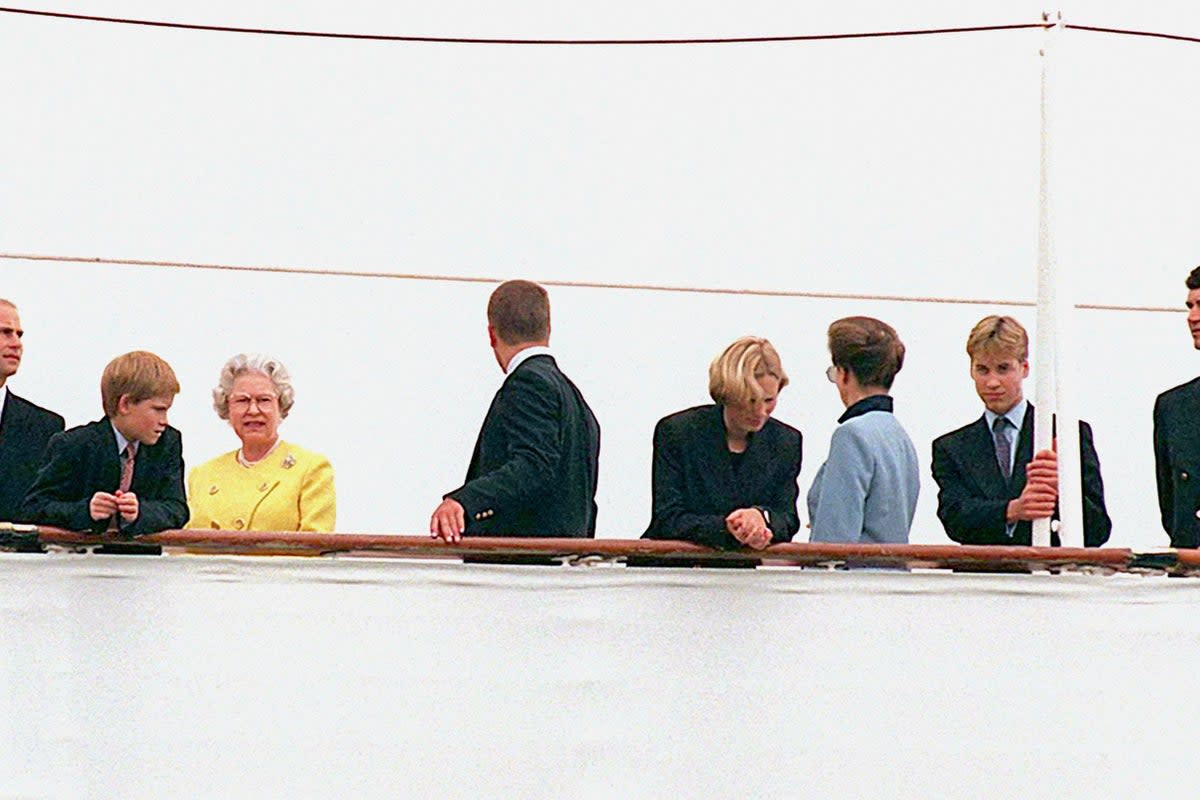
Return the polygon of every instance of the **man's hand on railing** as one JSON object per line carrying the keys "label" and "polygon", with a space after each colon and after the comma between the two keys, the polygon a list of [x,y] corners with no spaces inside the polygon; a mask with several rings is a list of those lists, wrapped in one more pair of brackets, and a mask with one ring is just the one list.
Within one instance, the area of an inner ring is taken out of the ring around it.
{"label": "man's hand on railing", "polygon": [[465,526],[465,510],[459,502],[447,497],[435,510],[430,520],[430,534],[432,538],[439,538],[448,543],[461,541]]}

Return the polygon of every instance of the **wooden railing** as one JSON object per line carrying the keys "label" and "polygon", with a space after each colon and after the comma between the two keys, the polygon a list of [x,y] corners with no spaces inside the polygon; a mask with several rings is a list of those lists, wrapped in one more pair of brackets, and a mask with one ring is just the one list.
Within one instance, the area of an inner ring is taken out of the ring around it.
{"label": "wooden railing", "polygon": [[532,561],[576,563],[592,561],[612,561],[635,565],[694,566],[766,566],[924,568],[982,571],[1015,571],[1155,572],[1182,575],[1200,575],[1200,551],[1167,549],[1143,552],[1122,548],[1069,548],[908,544],[897,545],[790,543],[773,545],[763,550],[716,550],[686,542],[631,539],[516,538],[470,537],[451,545],[426,536],[388,534],[200,531],[167,531],[134,540],[42,527],[4,525],[0,527],[0,549],[17,550],[65,549],[84,550],[112,545],[144,545],[197,554],[280,555],[315,556],[333,554],[414,558],[463,558],[482,561]]}

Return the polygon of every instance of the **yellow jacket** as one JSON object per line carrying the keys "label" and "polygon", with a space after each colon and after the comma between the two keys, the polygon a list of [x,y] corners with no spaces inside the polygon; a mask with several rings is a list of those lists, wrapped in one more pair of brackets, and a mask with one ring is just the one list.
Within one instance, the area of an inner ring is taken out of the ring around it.
{"label": "yellow jacket", "polygon": [[238,462],[236,449],[192,469],[188,481],[189,529],[332,532],[335,526],[336,502],[332,466],[325,457],[281,440],[275,450],[265,459],[248,467]]}

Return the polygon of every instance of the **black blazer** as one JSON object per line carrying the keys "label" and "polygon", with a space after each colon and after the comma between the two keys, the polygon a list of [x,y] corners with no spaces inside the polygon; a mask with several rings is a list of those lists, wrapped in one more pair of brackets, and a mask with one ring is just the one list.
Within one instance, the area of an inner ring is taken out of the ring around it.
{"label": "black blazer", "polygon": [[598,464],[600,433],[598,422],[578,389],[558,368],[554,358],[544,353],[524,360],[506,378],[488,410],[474,450],[464,485],[446,495],[462,504],[466,513],[466,535],[494,536],[591,538],[595,535]]}
{"label": "black blazer", "polygon": [[[932,471],[939,488],[937,513],[950,539],[963,544],[1006,545],[1030,545],[1032,538],[1032,523],[1026,519],[1017,523],[1011,539],[1006,534],[1007,503],[1020,495],[1026,484],[1025,468],[1033,456],[1034,405],[1030,402],[1019,434],[1011,479],[1006,485],[997,462],[993,435],[983,415],[971,424],[940,437],[933,442]],[[1105,506],[1099,461],[1094,447],[1091,427],[1080,420],[1081,471],[1084,506],[1084,546],[1097,547],[1108,541],[1112,525]],[[1058,533],[1052,533],[1052,546],[1060,546]]]}
{"label": "black blazer", "polygon": [[[53,435],[35,481],[24,500],[22,515],[32,522],[75,530],[102,532],[107,528],[108,520],[93,521],[88,510],[91,497],[98,491],[115,492],[119,485],[121,468],[116,439],[110,421],[106,418]],[[184,489],[181,435],[175,428],[168,427],[155,445],[139,444],[131,487],[139,502],[139,516],[132,524],[122,523],[121,532],[130,535],[140,535],[182,527],[189,518]]]}
{"label": "black blazer", "polygon": [[1200,545],[1200,377],[1160,394],[1156,400],[1153,413],[1153,438],[1156,468],[1157,488],[1162,524],[1173,546],[1179,548],[1194,548]]}
{"label": "black blazer", "polygon": [[34,480],[46,445],[51,436],[64,430],[64,417],[14,395],[10,389],[0,417],[0,521],[21,521],[20,508],[26,492]]}
{"label": "black blazer", "polygon": [[743,546],[726,530],[725,517],[738,508],[762,507],[768,511],[773,543],[790,541],[799,528],[797,480],[802,461],[802,436],[800,431],[771,418],[762,430],[750,436],[739,467],[735,470],[727,444],[722,406],[706,405],[678,412],[659,420],[653,436],[653,506],[651,523],[642,538],[686,540],[713,547],[734,548]]}

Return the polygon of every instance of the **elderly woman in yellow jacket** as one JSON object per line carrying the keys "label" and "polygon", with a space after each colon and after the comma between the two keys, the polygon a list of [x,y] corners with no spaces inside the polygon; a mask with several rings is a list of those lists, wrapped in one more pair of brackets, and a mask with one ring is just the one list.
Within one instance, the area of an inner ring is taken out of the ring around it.
{"label": "elderly woman in yellow jacket", "polygon": [[214,407],[219,417],[228,420],[242,446],[193,469],[188,480],[188,501],[190,516],[187,529],[206,529],[331,532],[335,525],[336,504],[332,465],[325,457],[279,439],[278,428],[293,406],[294,394],[287,369],[275,359],[255,354],[238,354],[227,361],[221,372],[219,384],[213,391]]}

